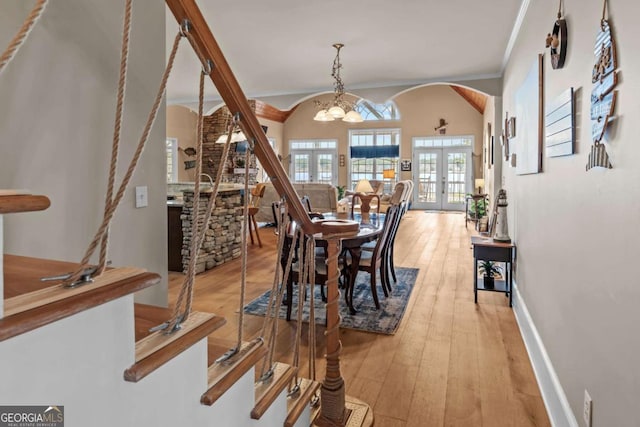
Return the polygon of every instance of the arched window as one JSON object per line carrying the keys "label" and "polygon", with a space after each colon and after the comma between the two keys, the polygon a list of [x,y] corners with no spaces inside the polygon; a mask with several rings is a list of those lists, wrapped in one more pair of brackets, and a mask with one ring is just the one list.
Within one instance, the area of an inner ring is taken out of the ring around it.
{"label": "arched window", "polygon": [[356,105],[355,109],[362,117],[366,121],[395,120],[399,120],[399,113],[394,101],[389,101],[383,104],[376,104],[368,100],[362,99]]}

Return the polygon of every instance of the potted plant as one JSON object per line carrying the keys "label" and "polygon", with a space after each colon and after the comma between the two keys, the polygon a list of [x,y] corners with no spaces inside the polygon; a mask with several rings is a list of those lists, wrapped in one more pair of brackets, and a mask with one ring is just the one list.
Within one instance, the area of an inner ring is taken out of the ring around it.
{"label": "potted plant", "polygon": [[337,186],[338,200],[341,200],[344,196],[346,187],[344,186]]}
{"label": "potted plant", "polygon": [[502,273],[502,268],[493,261],[485,261],[483,259],[480,263],[479,272],[483,274],[483,281],[485,289],[494,289],[495,280],[495,276]]}

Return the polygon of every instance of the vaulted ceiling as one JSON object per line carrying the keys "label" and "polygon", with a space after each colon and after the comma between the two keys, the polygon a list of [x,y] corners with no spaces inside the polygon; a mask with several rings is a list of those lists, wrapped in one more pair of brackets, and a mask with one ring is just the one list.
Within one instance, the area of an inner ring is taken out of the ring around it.
{"label": "vaulted ceiling", "polygon": [[[219,0],[199,0],[199,5],[238,80],[249,98],[259,98],[277,95],[300,95],[300,99],[310,95],[332,90],[331,68],[335,54],[332,44],[338,42],[346,44],[341,52],[342,76],[347,90],[422,84],[432,82],[464,81],[500,77],[510,40],[521,6],[522,0],[449,0],[445,1],[425,0],[365,0],[312,2],[296,0],[245,1]],[[179,53],[168,88],[168,103],[189,103],[197,100],[197,78],[200,67],[192,51],[184,46]],[[173,38],[178,27],[171,13],[167,10],[167,47]],[[208,84],[206,98],[211,101],[219,98],[213,85]]]}

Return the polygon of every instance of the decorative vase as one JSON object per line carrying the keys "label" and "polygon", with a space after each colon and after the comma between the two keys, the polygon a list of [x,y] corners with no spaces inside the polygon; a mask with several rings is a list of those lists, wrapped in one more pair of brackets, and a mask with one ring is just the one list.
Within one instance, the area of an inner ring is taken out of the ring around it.
{"label": "decorative vase", "polygon": [[494,277],[490,277],[485,275],[483,278],[484,286],[485,289],[494,289]]}

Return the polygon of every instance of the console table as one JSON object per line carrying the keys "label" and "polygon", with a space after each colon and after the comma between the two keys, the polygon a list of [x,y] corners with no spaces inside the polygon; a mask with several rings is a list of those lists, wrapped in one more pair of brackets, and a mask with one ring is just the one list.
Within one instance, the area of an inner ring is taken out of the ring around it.
{"label": "console table", "polygon": [[[476,304],[479,290],[498,292],[503,292],[509,299],[509,306],[512,307],[513,262],[515,251],[515,245],[511,242],[507,243],[501,242],[495,242],[492,238],[483,236],[471,236],[471,242],[473,247],[474,263],[474,299]],[[504,272],[505,276],[504,280],[495,280],[495,284],[493,289],[487,289],[484,287],[483,278],[478,278],[478,260],[489,261],[504,262],[506,267]]]}

